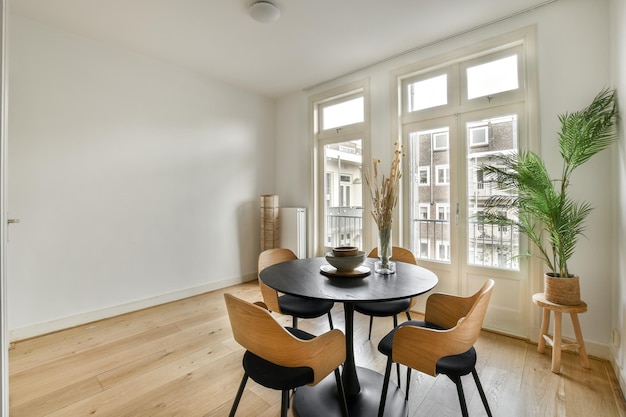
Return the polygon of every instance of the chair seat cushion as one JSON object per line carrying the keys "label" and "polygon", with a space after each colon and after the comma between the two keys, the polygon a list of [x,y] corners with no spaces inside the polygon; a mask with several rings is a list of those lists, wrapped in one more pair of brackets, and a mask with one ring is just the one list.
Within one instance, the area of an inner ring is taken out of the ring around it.
{"label": "chair seat cushion", "polygon": [[[477,358],[475,349],[472,346],[469,350],[461,354],[442,357],[437,361],[436,368],[436,373],[454,376],[461,376],[469,374],[475,367]],[[408,325],[433,329],[438,330],[444,330],[446,329],[433,323],[417,320],[412,320],[404,322],[390,332],[379,342],[378,349],[382,354],[389,357],[392,355],[393,337],[396,330],[400,327]]]}
{"label": "chair seat cushion", "polygon": [[[247,350],[243,358],[243,367],[248,376],[261,385],[276,390],[289,390],[311,383],[314,379],[314,373],[312,368],[308,367],[286,367],[275,364],[264,359]],[[290,333],[299,338],[305,340],[313,339],[315,336],[298,329],[286,328]]]}
{"label": "chair seat cushion", "polygon": [[410,306],[411,298],[398,300],[364,303],[355,303],[355,311],[371,316],[380,317],[386,317],[395,315],[408,310]]}
{"label": "chair seat cushion", "polygon": [[461,354],[443,357],[438,360],[436,366],[436,373],[452,376],[463,376],[469,374],[475,367],[477,359],[476,351],[473,346],[469,350]]}
{"label": "chair seat cushion", "polygon": [[408,325],[419,327],[423,327],[428,328],[439,330],[445,330],[445,329],[435,324],[427,322],[420,320],[409,320],[411,321],[406,321],[401,324],[388,333],[379,343],[378,347],[378,351],[387,356],[391,356],[392,352],[393,338],[395,333],[398,328]]}
{"label": "chair seat cushion", "polygon": [[279,298],[279,305],[283,314],[292,315],[301,318],[316,318],[328,313],[332,308],[334,304],[332,301],[315,300],[289,295],[281,295]]}

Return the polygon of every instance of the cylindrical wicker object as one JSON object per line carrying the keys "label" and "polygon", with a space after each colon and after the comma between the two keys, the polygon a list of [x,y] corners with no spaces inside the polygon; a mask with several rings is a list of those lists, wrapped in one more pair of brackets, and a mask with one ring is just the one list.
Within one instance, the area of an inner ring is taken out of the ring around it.
{"label": "cylindrical wicker object", "polygon": [[555,277],[545,274],[544,277],[544,291],[546,300],[555,304],[568,305],[573,306],[581,303],[580,292],[579,277],[576,275],[567,278]]}
{"label": "cylindrical wicker object", "polygon": [[279,225],[279,196],[274,194],[269,195],[261,195],[261,251],[278,247],[280,235]]}

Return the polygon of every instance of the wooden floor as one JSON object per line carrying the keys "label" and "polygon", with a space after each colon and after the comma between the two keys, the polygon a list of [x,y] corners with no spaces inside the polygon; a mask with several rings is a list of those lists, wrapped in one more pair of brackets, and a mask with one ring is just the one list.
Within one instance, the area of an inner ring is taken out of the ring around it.
{"label": "wooden floor", "polygon": [[[243,351],[232,338],[222,294],[228,292],[252,301],[261,299],[256,281],[180,301],[17,343],[10,352],[10,417],[62,417],[101,416],[120,417],[227,416],[242,374],[241,359]],[[562,375],[550,373],[550,356],[537,353],[536,345],[484,331],[476,345],[479,357],[478,371],[486,391],[494,416],[506,417],[525,416],[586,416],[626,416],[626,407],[609,362],[591,359],[591,370],[582,369],[576,355],[564,354]],[[410,416],[461,416],[454,385],[444,375],[436,378],[413,372],[410,401]],[[246,389],[236,416],[279,416],[280,393],[260,386],[251,381]],[[376,350],[376,342],[367,341],[367,318],[358,314],[355,320],[355,348],[357,365],[384,371],[384,359]],[[470,375],[464,382],[471,417],[486,416]],[[329,329],[326,317],[314,320],[300,320],[300,327],[318,334]],[[391,319],[377,318],[374,323],[373,340],[377,340],[391,328]],[[342,329],[344,322],[341,304],[333,308],[335,326]],[[280,323],[289,324],[288,318],[279,318]]]}

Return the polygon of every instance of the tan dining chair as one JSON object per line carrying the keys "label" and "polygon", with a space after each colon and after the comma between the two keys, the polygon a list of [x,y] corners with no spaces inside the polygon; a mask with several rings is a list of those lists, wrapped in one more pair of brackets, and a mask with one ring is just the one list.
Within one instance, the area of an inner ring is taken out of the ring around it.
{"label": "tan dining chair", "polygon": [[243,357],[244,374],[230,412],[230,417],[234,417],[249,377],[262,386],[281,391],[281,416],[286,417],[289,406],[289,391],[305,385],[315,385],[334,371],[338,392],[338,404],[344,417],[348,417],[347,405],[339,368],[346,358],[346,343],[344,334],[338,329],[331,330],[319,336],[315,336],[299,329],[282,327],[267,310],[258,304],[252,304],[226,292],[224,296],[234,338],[246,351]]}
{"label": "tan dining chair", "polygon": [[430,295],[427,300],[424,321],[408,321],[401,324],[384,337],[378,345],[378,350],[388,358],[387,362],[378,416],[383,417],[392,363],[394,362],[408,366],[405,398],[408,402],[411,368],[435,377],[439,374],[445,374],[455,383],[463,417],[469,417],[460,376],[472,374],[488,416],[492,416],[487,400],[476,370],[476,351],[473,346],[479,336],[488,305],[493,289],[494,281],[489,279],[476,293],[468,297],[437,293]]}
{"label": "tan dining chair", "polygon": [[[411,320],[410,310],[418,300],[414,297],[404,299],[391,301],[384,301],[368,303],[355,303],[355,311],[370,316],[368,338],[370,341],[373,322],[373,317],[387,317],[392,316],[395,328],[398,324],[397,315],[404,312],[409,320]],[[393,246],[392,249],[392,260],[395,261],[417,264],[416,258],[410,250],[400,247]],[[368,255],[369,258],[378,258],[378,248],[373,248]]]}
{"label": "tan dining chair", "polygon": [[263,251],[259,256],[258,261],[259,284],[264,303],[270,311],[278,313],[292,316],[292,326],[297,329],[297,322],[298,318],[305,318],[307,319],[316,318],[326,314],[329,322],[330,328],[333,329],[333,324],[331,310],[335,303],[331,301],[307,299],[286,294],[280,294],[272,288],[264,284],[260,278],[261,272],[268,267],[280,263],[292,260],[298,259],[296,255],[289,249],[285,248],[274,248]]}

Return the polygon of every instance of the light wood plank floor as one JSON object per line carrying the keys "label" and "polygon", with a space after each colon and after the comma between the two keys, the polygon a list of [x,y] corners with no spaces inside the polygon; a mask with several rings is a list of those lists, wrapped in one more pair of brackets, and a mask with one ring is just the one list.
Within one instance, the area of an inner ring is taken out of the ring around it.
{"label": "light wood plank floor", "polygon": [[[10,417],[17,417],[105,417],[162,417],[227,416],[242,374],[241,359],[243,351],[232,338],[222,295],[226,291],[251,301],[261,300],[258,285],[255,281],[218,291],[16,343],[10,351]],[[579,416],[626,417],[626,407],[609,362],[591,359],[591,370],[581,369],[577,355],[564,354],[562,375],[550,373],[550,356],[537,353],[535,344],[484,331],[476,345],[479,356],[478,371],[486,391],[494,416],[518,417]],[[410,399],[410,416],[461,416],[454,385],[444,376],[434,378],[414,371]],[[280,394],[249,381],[240,405],[237,416],[278,416],[280,407]],[[357,364],[383,372],[385,360],[376,350],[376,342],[367,341],[367,317],[357,314],[355,320],[355,347]],[[470,375],[464,382],[471,417],[486,416]],[[328,331],[328,321],[324,317],[314,320],[300,320],[300,327],[316,334]],[[372,340],[378,341],[392,326],[391,319],[376,318]],[[344,322],[341,304],[333,308],[334,326],[343,329]],[[287,317],[278,320],[287,326],[290,322]]]}

